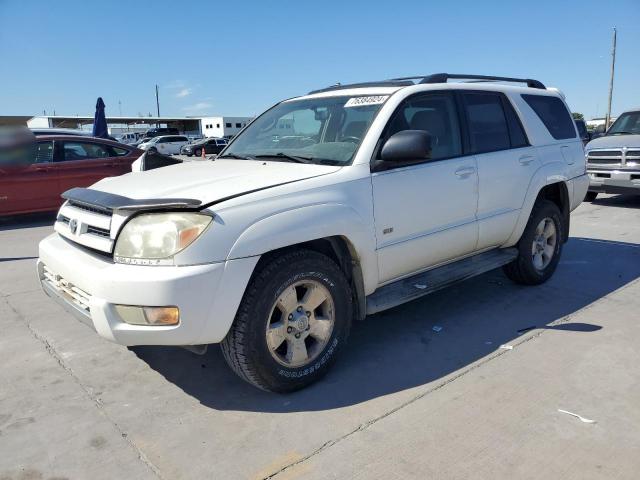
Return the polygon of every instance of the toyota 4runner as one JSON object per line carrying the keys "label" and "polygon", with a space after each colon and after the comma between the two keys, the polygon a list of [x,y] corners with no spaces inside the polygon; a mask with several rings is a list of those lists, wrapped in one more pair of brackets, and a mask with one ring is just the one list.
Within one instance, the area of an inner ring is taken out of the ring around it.
{"label": "toyota 4runner", "polygon": [[453,283],[501,266],[514,282],[531,285],[543,283],[553,274],[569,232],[570,212],[580,204],[588,188],[583,147],[562,94],[535,80],[471,75],[436,75],[331,87],[279,103],[254,120],[212,161],[193,162],[102,180],[88,189],[69,189],[55,223],[55,232],[41,242],[37,267],[43,290],[106,339],[124,345],[178,345],[202,352],[207,344],[220,343],[227,362],[240,378],[269,391],[292,391],[321,378],[345,346],[352,321],[401,304]]}

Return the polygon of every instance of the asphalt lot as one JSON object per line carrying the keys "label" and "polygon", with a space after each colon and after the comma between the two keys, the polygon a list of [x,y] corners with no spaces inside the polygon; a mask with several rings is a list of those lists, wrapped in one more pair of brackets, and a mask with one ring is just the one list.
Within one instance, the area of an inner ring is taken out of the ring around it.
{"label": "asphalt lot", "polygon": [[[52,215],[0,221],[0,479],[241,479],[348,479],[435,478],[496,479],[501,478],[632,479],[640,472],[640,243],[640,197],[603,196],[594,203],[581,205],[572,217],[571,237],[554,278],[542,287],[514,286],[497,270],[425,298],[369,318],[354,327],[350,347],[324,381],[293,395],[277,395],[261,392],[242,382],[227,368],[217,347],[200,357],[180,348],[140,347],[129,349],[107,342],[59,308],[39,290],[35,273],[38,241],[51,231]],[[597,423],[586,423],[557,409],[572,411]]]}

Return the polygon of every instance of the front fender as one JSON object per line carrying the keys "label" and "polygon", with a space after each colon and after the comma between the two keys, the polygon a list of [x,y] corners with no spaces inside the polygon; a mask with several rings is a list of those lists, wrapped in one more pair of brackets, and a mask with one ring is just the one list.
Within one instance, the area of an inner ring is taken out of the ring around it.
{"label": "front fender", "polygon": [[332,204],[306,206],[278,213],[262,219],[248,227],[237,239],[230,251],[228,259],[242,258],[261,255],[273,250],[309,241],[334,236],[344,236],[355,249],[362,271],[365,294],[369,294],[374,291],[378,281],[377,274],[377,260],[375,246],[375,234],[372,221],[366,221],[352,208],[343,204]]}
{"label": "front fender", "polygon": [[[534,205],[540,191],[546,186],[554,183],[563,182],[569,189],[568,179],[564,171],[567,165],[559,161],[545,164],[539,168],[533,176],[530,182],[521,211],[513,231],[508,241],[502,247],[509,247],[515,245],[519,240],[525,228]],[[572,192],[569,190],[569,198],[572,199]]]}

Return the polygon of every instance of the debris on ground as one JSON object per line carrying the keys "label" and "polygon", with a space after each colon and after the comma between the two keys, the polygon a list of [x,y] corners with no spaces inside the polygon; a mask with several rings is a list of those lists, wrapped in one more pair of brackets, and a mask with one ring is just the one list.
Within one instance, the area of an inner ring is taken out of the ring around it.
{"label": "debris on ground", "polygon": [[437,333],[443,330],[443,327],[439,326],[434,326],[433,325],[432,330]]}
{"label": "debris on ground", "polygon": [[426,289],[427,287],[427,285],[425,284],[421,284],[417,283],[419,284],[414,284],[414,287],[420,289]]}
{"label": "debris on ground", "polygon": [[500,349],[511,350],[513,349],[513,347],[512,345],[504,344],[499,346]]}
{"label": "debris on ground", "polygon": [[596,423],[596,421],[581,416],[575,413],[560,409],[558,409],[558,412],[567,414],[573,416],[577,418],[582,422],[585,423],[592,424]]}

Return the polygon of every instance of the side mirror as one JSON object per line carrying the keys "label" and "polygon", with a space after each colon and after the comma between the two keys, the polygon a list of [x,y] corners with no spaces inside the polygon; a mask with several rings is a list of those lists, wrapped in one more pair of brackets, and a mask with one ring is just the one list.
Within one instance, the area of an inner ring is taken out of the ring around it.
{"label": "side mirror", "polygon": [[384,162],[397,162],[426,160],[431,158],[432,142],[432,136],[427,131],[421,130],[404,130],[392,135],[384,144],[381,151],[381,157]]}

